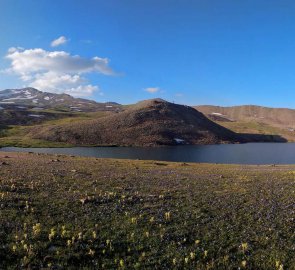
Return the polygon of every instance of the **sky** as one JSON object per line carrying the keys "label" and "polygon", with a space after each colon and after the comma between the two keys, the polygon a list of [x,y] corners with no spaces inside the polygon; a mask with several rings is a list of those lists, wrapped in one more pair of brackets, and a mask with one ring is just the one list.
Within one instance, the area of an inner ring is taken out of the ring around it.
{"label": "sky", "polygon": [[0,0],[0,89],[17,88],[31,86],[43,91],[59,93],[65,92],[75,96],[89,98],[101,102],[112,101],[124,104],[134,103],[140,100],[159,97],[177,103],[192,105],[209,104],[227,106],[250,104],[277,107],[295,108],[295,2],[283,0],[193,0],[61,0]]}

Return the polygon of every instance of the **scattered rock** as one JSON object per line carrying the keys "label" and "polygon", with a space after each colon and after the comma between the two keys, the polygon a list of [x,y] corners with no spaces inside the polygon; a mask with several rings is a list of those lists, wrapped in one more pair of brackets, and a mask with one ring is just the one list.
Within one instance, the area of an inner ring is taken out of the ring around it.
{"label": "scattered rock", "polygon": [[9,165],[9,163],[5,162],[0,162],[0,165]]}
{"label": "scattered rock", "polygon": [[181,164],[181,166],[189,166],[189,164],[188,164],[184,162],[184,163]]}
{"label": "scattered rock", "polygon": [[82,204],[83,205],[89,201],[88,198],[83,198],[81,199],[80,200],[80,201]]}
{"label": "scattered rock", "polygon": [[167,166],[169,164],[158,162],[153,163],[156,165],[163,166]]}

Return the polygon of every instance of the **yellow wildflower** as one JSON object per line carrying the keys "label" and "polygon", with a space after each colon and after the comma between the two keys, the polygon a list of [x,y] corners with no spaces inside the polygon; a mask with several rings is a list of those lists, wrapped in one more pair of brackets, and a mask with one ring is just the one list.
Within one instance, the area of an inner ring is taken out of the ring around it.
{"label": "yellow wildflower", "polygon": [[166,212],[165,214],[165,218],[166,220],[170,220],[171,216],[170,212]]}
{"label": "yellow wildflower", "polygon": [[33,231],[34,235],[38,235],[41,231],[41,225],[42,224],[38,223],[34,225],[33,226]]}
{"label": "yellow wildflower", "polygon": [[121,267],[124,267],[124,260],[122,259],[121,258],[119,263]]}
{"label": "yellow wildflower", "polygon": [[136,224],[137,222],[137,218],[136,217],[132,217],[131,219],[131,223]]}
{"label": "yellow wildflower", "polygon": [[90,249],[88,253],[90,256],[94,256],[95,252],[94,250]]}
{"label": "yellow wildflower", "polygon": [[248,248],[248,244],[246,243],[242,243],[241,246],[243,252],[245,252]]}

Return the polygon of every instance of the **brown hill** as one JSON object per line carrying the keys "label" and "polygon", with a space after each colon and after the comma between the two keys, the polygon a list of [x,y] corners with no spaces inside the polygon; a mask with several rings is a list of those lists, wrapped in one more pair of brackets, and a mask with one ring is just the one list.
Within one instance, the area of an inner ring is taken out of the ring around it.
{"label": "brown hill", "polygon": [[76,122],[64,125],[38,127],[31,132],[31,136],[34,138],[60,142],[65,142],[77,145],[135,145],[139,146],[162,145],[189,144],[206,144],[236,142],[246,141],[235,133],[219,125],[208,119],[201,113],[195,109],[187,106],[173,104],[160,99],[154,99],[140,102],[132,106],[128,107],[125,111],[112,114],[98,119]]}
{"label": "brown hill", "polygon": [[250,105],[240,106],[227,107],[213,106],[209,106],[203,105],[205,106],[196,106],[193,107],[205,114],[218,114],[222,115],[227,118],[238,121],[239,120],[251,120],[256,119],[254,120],[262,121],[266,123],[280,125],[294,127],[295,129],[295,110],[291,109],[283,108],[271,108],[259,106]]}
{"label": "brown hill", "polygon": [[195,108],[206,115],[207,117],[221,125],[226,127],[236,132],[246,133],[253,132],[261,134],[268,134],[279,135],[291,141],[295,141],[295,110],[284,108],[272,108],[250,105],[241,106],[225,107],[206,105],[201,106],[195,106]]}

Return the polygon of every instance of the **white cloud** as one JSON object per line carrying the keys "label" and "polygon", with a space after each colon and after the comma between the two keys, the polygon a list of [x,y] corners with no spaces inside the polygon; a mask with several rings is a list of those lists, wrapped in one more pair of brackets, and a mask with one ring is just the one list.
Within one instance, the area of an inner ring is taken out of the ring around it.
{"label": "white cloud", "polygon": [[107,75],[113,74],[113,72],[108,66],[109,60],[106,58],[100,58],[96,56],[90,59],[80,57],[79,55],[71,55],[64,51],[47,51],[40,48],[24,50],[25,49],[14,48],[14,51],[9,50],[6,58],[11,60],[11,66],[10,70],[22,75],[38,72],[51,71],[71,73],[80,73],[98,72]]}
{"label": "white cloud", "polygon": [[92,58],[83,58],[78,55],[72,55],[64,51],[47,51],[40,48],[30,49],[26,50],[22,48],[9,48],[6,58],[11,61],[11,65],[6,71],[10,73],[18,75],[22,81],[26,82],[28,85],[43,91],[58,93],[65,92],[77,96],[89,96],[95,91],[99,90],[98,86],[94,86],[88,83],[86,79],[81,75],[94,72],[106,75],[114,75],[113,71],[109,66],[109,60],[106,58],[101,58],[96,56]]}
{"label": "white cloud", "polygon": [[13,53],[19,50],[24,50],[24,48],[22,47],[12,47],[8,49],[8,53]]}
{"label": "white cloud", "polygon": [[66,93],[75,96],[89,96],[93,94],[93,92],[99,90],[98,86],[94,86],[90,84],[85,84],[87,81],[79,75],[60,74],[53,72],[44,73],[36,74],[34,81],[31,82],[29,86],[42,90],[49,92],[60,93]]}
{"label": "white cloud", "polygon": [[160,88],[158,87],[151,87],[143,89],[147,92],[152,93],[150,94],[156,93],[160,91]]}
{"label": "white cloud", "polygon": [[68,42],[67,38],[64,36],[60,36],[60,37],[52,41],[51,44],[52,47],[56,47],[64,44]]}
{"label": "white cloud", "polygon": [[[73,96],[86,97],[92,95],[94,91],[100,90],[98,88],[98,86],[94,86],[90,84],[88,85],[80,85],[76,87],[71,88],[64,92]],[[100,95],[104,95],[101,93],[100,91]],[[83,93],[83,95],[80,94]]]}

